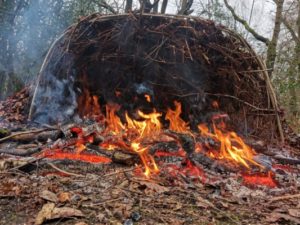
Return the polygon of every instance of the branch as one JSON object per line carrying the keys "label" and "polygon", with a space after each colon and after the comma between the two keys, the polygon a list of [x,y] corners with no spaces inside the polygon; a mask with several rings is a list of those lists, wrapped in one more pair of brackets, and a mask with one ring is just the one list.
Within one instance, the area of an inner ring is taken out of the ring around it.
{"label": "branch", "polygon": [[233,8],[229,5],[227,0],[224,0],[225,5],[226,7],[231,13],[235,20],[239,22],[244,26],[246,30],[252,34],[256,39],[266,44],[267,46],[270,42],[270,40],[269,39],[258,34],[254,29],[250,27],[246,20],[243,19],[236,14]]}
{"label": "branch", "polygon": [[93,2],[98,5],[98,6],[106,9],[112,13],[114,14],[118,14],[117,13],[113,8],[114,7],[111,7],[108,3],[107,5],[106,1],[102,0],[103,1],[99,2],[95,0]]}
{"label": "branch", "polygon": [[285,26],[291,34],[292,35],[292,39],[297,43],[298,42],[300,42],[300,39],[299,38],[293,29],[291,25],[290,25],[285,17],[282,17],[282,21]]}

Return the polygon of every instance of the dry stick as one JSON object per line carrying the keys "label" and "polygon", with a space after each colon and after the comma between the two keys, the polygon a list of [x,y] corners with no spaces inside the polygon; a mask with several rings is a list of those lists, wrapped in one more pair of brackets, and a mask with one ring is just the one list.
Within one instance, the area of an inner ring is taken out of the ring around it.
{"label": "dry stick", "polygon": [[89,207],[93,208],[93,207],[102,205],[108,203],[114,202],[115,201],[124,200],[124,198],[123,197],[119,197],[121,198],[111,199],[98,203],[92,203],[88,205],[82,205],[82,207]]}
{"label": "dry stick", "polygon": [[46,163],[49,165],[54,169],[62,173],[72,176],[81,177],[85,177],[83,175],[77,174],[63,170],[59,168],[53,164],[51,163]]}
{"label": "dry stick", "polygon": [[39,147],[35,147],[37,148],[26,149],[28,150],[22,149],[0,149],[0,153],[12,155],[17,156],[27,156],[31,155],[40,151],[42,149]]}
{"label": "dry stick", "polygon": [[136,167],[128,169],[127,169],[113,172],[108,174],[103,175],[103,177],[105,177],[115,175],[120,173],[124,173],[132,171],[136,169]]}
{"label": "dry stick", "polygon": [[271,198],[271,201],[270,199],[269,203],[280,200],[285,200],[293,198],[300,198],[300,194],[296,194],[292,195],[288,195],[282,196]]}
{"label": "dry stick", "polygon": [[[260,108],[248,102],[244,101],[239,98],[238,97],[226,94],[214,94],[205,92],[205,94],[214,96],[225,97],[231,98],[236,100],[255,109],[255,110],[262,111],[275,112],[275,110],[274,109],[270,109]],[[176,95],[174,96],[183,97],[187,97],[195,95],[197,95],[200,93],[189,93],[191,94],[180,95]]]}
{"label": "dry stick", "polygon": [[278,103],[275,92],[272,86],[267,70],[266,66],[258,56],[257,57],[256,55],[250,45],[239,35],[227,29],[224,29],[224,30],[233,36],[237,37],[244,45],[248,47],[248,49],[252,55],[256,56],[255,58],[256,58],[257,62],[262,69],[263,69],[262,74],[263,72],[264,79],[266,83],[267,92],[269,96],[273,107],[274,107],[276,115],[276,118],[278,129],[280,136],[281,142],[284,143],[284,139],[285,139],[281,122],[278,112],[279,112]]}
{"label": "dry stick", "polygon": [[0,138],[0,143],[10,139],[16,136],[27,134],[39,133],[44,131],[49,130],[49,128],[45,128],[43,129],[32,130],[30,131],[18,132],[8,136],[1,139]]}

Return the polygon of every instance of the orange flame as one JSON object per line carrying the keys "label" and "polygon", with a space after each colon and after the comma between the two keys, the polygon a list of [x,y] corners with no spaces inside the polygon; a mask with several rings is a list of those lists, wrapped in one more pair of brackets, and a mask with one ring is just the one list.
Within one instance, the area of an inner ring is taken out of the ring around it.
{"label": "orange flame", "polygon": [[[154,110],[148,114],[138,110],[136,113],[136,118],[131,117],[126,111],[122,120],[117,114],[121,107],[116,104],[106,104],[106,109],[105,120],[106,126],[105,130],[100,133],[105,139],[99,146],[108,150],[122,149],[136,153],[140,158],[145,168],[143,173],[148,177],[152,174],[158,173],[159,169],[153,157],[149,152],[149,140],[158,140],[162,133],[163,124],[159,121],[163,114]],[[208,137],[220,144],[220,149],[214,149],[207,153],[211,158],[220,159],[227,159],[250,169],[250,164],[262,167],[252,159],[255,154],[254,150],[245,144],[243,140],[234,132],[230,132],[226,131],[226,127],[222,120],[228,116],[225,114],[213,115],[212,131],[204,124],[197,125],[202,136]],[[106,158],[102,158],[95,155],[86,155],[82,153],[86,148],[85,144],[94,142],[94,134],[85,134],[82,128],[74,127],[70,131],[78,136],[75,145],[77,153],[72,156],[65,152],[58,151],[52,156],[47,154],[48,157],[59,158],[72,158],[82,160],[90,160],[93,162],[92,156],[97,161],[109,162]],[[182,107],[180,102],[174,101],[175,110],[168,108],[165,117],[169,122],[169,129],[181,133],[188,133],[193,136],[195,135],[191,130],[188,123],[181,119]],[[94,113],[103,117],[98,99],[87,92],[83,94],[87,97],[88,102],[84,102],[82,98],[79,104],[83,107],[83,113],[88,113],[83,116],[88,116]],[[197,175],[201,174],[199,169],[195,168],[192,164],[188,164],[186,172]],[[204,146],[202,143],[196,143],[195,153],[202,151]],[[177,152],[175,156],[186,157],[185,152]],[[168,154],[157,153],[155,156],[167,156]],[[145,95],[146,101],[151,101],[150,96]],[[206,142],[205,146],[211,148],[210,144]],[[215,102],[213,107],[218,107],[217,102]],[[116,92],[116,95],[120,95],[121,93]],[[218,120],[218,124],[214,123]]]}
{"label": "orange flame", "polygon": [[191,131],[187,123],[182,119],[180,117],[182,111],[181,104],[180,102],[174,101],[175,109],[175,110],[168,108],[165,118],[165,119],[170,121],[169,129],[174,131],[183,133]]}
{"label": "orange flame", "polygon": [[[241,137],[238,136],[235,132],[231,132],[223,131],[217,128],[217,126],[214,121],[212,125],[213,127],[213,133],[210,132],[208,127],[204,124],[197,125],[200,131],[201,135],[211,138],[215,141],[220,143],[220,148],[218,153],[209,153],[209,156],[213,158],[226,159],[236,162],[244,166],[249,169],[250,168],[249,163],[263,167],[253,160],[253,158],[256,153],[252,148],[245,144]],[[221,127],[224,128],[225,124],[221,122]]]}
{"label": "orange flame", "polygon": [[[153,157],[148,152],[148,147],[142,146],[143,139],[152,136],[158,135],[161,131],[162,126],[159,119],[163,115],[160,113],[158,113],[154,110],[151,114],[146,114],[138,110],[137,114],[142,119],[140,120],[131,119],[127,112],[125,114],[125,118],[126,122],[122,123],[121,119],[115,114],[118,109],[118,107],[114,105],[107,105],[106,110],[107,132],[111,132],[115,135],[125,134],[123,135],[132,143],[128,146],[127,144],[126,148],[138,154],[145,167],[145,171],[144,174],[148,177],[152,173],[156,173],[160,171]],[[109,148],[115,147],[116,148],[119,144],[108,143]],[[137,135],[131,135],[133,131]]]}
{"label": "orange flame", "polygon": [[151,96],[147,94],[144,95],[144,96],[146,100],[146,101],[150,103],[151,101]]}

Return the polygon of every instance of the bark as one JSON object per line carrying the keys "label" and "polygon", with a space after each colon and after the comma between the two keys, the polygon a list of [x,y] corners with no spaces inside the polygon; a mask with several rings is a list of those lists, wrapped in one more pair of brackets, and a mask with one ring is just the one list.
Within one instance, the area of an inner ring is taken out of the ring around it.
{"label": "bark", "polygon": [[290,65],[289,82],[290,86],[289,90],[290,98],[289,107],[290,105],[290,112],[295,116],[297,116],[298,110],[298,100],[297,89],[299,89],[300,83],[300,43],[299,39],[300,31],[300,3],[298,3],[298,7],[297,24],[297,36],[298,38],[295,47],[294,51],[294,55],[292,63],[292,65]]}
{"label": "bark", "polygon": [[158,13],[158,6],[159,0],[155,2],[153,8],[153,13]]}
{"label": "bark", "polygon": [[133,0],[126,0],[125,12],[127,12],[127,13],[133,10],[132,9]]}
{"label": "bark", "polygon": [[192,13],[194,11],[190,9],[192,8],[191,7],[193,3],[193,0],[182,0],[181,3],[181,7],[179,11],[178,12],[179,15],[188,15]]}
{"label": "bark", "polygon": [[272,73],[274,69],[275,62],[277,54],[276,50],[277,48],[278,41],[280,30],[282,20],[283,8],[284,0],[277,0],[276,3],[277,4],[275,21],[272,38],[268,45],[267,54],[266,64],[268,69],[268,74],[270,78],[272,77]]}
{"label": "bark", "polygon": [[161,8],[161,14],[165,14],[168,3],[168,0],[163,0]]}

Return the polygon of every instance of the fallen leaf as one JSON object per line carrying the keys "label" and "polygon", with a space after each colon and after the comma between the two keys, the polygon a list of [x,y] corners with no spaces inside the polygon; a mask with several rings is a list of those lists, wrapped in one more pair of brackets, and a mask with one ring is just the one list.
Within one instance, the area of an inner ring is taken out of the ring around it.
{"label": "fallen leaf", "polygon": [[300,218],[300,210],[298,209],[288,209],[288,211],[289,215],[299,218]]}
{"label": "fallen leaf", "polygon": [[47,220],[57,219],[61,218],[78,217],[82,217],[84,216],[82,212],[79,210],[68,207],[65,207],[57,208],[54,203],[48,203],[44,205],[43,205],[42,209],[39,212],[35,220],[35,225],[40,225]]}
{"label": "fallen leaf", "polygon": [[43,205],[42,209],[39,212],[37,216],[35,221],[35,225],[40,225],[46,220],[51,218],[52,212],[55,206],[55,204],[53,203],[48,203],[44,205]]}
{"label": "fallen leaf", "polygon": [[162,193],[170,191],[169,190],[169,188],[167,187],[162,186],[158,184],[144,181],[140,181],[141,186],[142,185],[144,185],[148,188],[158,193]]}
{"label": "fallen leaf", "polygon": [[69,207],[63,207],[61,208],[54,208],[52,214],[51,219],[63,218],[74,217],[82,217],[84,216],[82,212],[80,210]]}
{"label": "fallen leaf", "polygon": [[62,192],[58,194],[58,198],[59,202],[63,203],[68,202],[69,202],[71,198],[70,197],[70,193],[66,192]]}
{"label": "fallen leaf", "polygon": [[75,223],[75,225],[89,225],[87,223],[83,222],[77,222],[79,223]]}
{"label": "fallen leaf", "polygon": [[58,199],[55,193],[52,192],[47,190],[43,190],[40,194],[39,196],[44,199],[51,202],[55,202],[54,203],[58,202]]}

